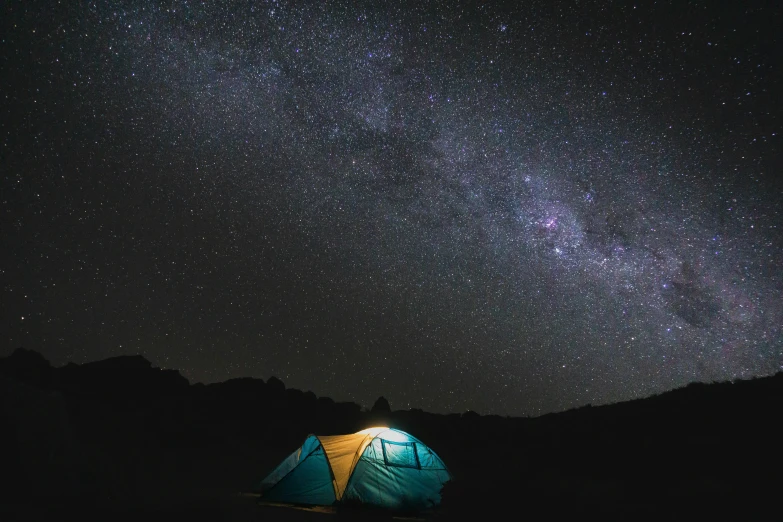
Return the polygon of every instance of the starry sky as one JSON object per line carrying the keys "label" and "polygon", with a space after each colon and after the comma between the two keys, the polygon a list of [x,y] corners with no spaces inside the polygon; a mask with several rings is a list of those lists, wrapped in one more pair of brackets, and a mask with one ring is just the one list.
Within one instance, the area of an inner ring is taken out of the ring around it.
{"label": "starry sky", "polygon": [[783,118],[782,9],[749,2],[590,2],[234,2],[121,0],[112,2],[5,2],[0,24],[0,355],[22,346],[38,350],[56,365],[141,353],[160,367],[179,369],[193,383],[247,376],[280,378],[289,386],[369,406],[381,394],[396,408],[528,415],[637,398],[687,384],[773,374],[783,368],[783,197],[781,140]]}

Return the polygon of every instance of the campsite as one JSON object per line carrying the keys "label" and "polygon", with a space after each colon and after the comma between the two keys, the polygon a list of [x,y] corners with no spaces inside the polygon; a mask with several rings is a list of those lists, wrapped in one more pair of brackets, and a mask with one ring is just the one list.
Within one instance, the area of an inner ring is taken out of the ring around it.
{"label": "campsite", "polygon": [[783,521],[783,55],[783,1],[365,0],[8,0],[0,12],[0,521],[220,522],[384,520],[471,521]]}
{"label": "campsite", "polygon": [[444,462],[453,478],[443,489],[441,506],[418,517],[440,520],[481,520],[488,514],[520,509],[552,520],[587,513],[609,519],[718,519],[741,515],[744,520],[765,520],[778,509],[782,438],[783,374],[746,381],[693,385],[650,398],[600,407],[585,407],[535,418],[510,418],[466,412],[440,416],[417,410],[396,410],[380,399],[374,408],[339,402],[285,386],[279,379],[237,379],[209,385],[189,384],[177,371],[157,369],[141,357],[120,357],[84,364],[53,367],[35,351],[20,349],[0,361],[2,396],[3,520],[53,520],[86,519],[141,520],[170,518],[194,520],[312,520],[371,519],[413,515],[386,510],[345,506],[329,513],[260,506],[252,491],[313,434],[332,435],[355,433],[372,426],[391,426],[411,436],[397,440],[421,442]]}

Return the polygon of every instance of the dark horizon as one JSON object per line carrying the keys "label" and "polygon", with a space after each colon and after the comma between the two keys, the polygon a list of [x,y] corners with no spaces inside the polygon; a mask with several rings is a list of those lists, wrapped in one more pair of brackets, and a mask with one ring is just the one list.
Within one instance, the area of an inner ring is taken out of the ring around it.
{"label": "dark horizon", "polygon": [[[378,414],[381,420],[385,413],[411,414],[447,418],[501,418],[508,421],[540,419],[545,416],[559,416],[599,409],[616,412],[620,408],[637,408],[641,404],[687,403],[689,397],[710,397],[716,407],[723,401],[733,406],[736,400],[748,400],[748,389],[759,395],[764,388],[775,390],[783,380],[783,370],[768,376],[757,376],[729,381],[695,382],[663,392],[622,401],[600,404],[585,403],[567,409],[534,415],[507,415],[472,410],[458,411],[432,411],[414,407],[397,407],[383,395],[378,396],[369,405],[319,394],[317,390],[293,388],[275,375],[266,379],[246,376],[208,383],[189,381],[178,369],[160,367],[140,354],[125,354],[78,364],[70,362],[60,366],[54,365],[38,351],[20,347],[8,355],[0,357],[0,376],[10,379],[11,384],[29,386],[28,392],[32,394],[49,391],[58,392],[54,397],[77,401],[91,398],[110,402],[132,398],[156,401],[186,396],[195,390],[210,390],[225,400],[234,395],[234,400],[263,403],[273,397],[289,402],[283,410],[290,416],[302,415],[302,402],[315,402],[328,409],[338,405],[337,415],[360,416]],[[775,401],[775,394],[764,399]]]}
{"label": "dark horizon", "polygon": [[727,381],[775,374],[783,368],[783,159],[781,153],[783,8],[762,3],[721,6],[666,1],[650,5],[548,2],[509,6],[466,2],[301,4],[225,2],[199,6],[176,2],[159,7],[130,0],[102,6],[26,2],[5,7],[0,74],[0,356],[21,346],[38,351],[56,366],[140,353],[158,367],[178,369],[190,382],[219,382],[238,377],[280,378],[287,386],[369,406],[381,394],[396,408],[528,416],[644,397],[697,382]]}
{"label": "dark horizon", "polygon": [[[208,386],[191,385],[176,371],[155,369],[137,355],[52,369],[39,353],[21,349],[9,358],[0,358],[0,386],[3,398],[0,414],[0,447],[6,463],[0,505],[5,518],[53,520],[85,519],[142,520],[164,516],[195,520],[319,520],[328,508],[340,518],[369,518],[368,504],[379,499],[361,496],[361,506],[325,498],[279,498],[283,502],[320,505],[314,514],[267,505],[276,501],[259,482],[288,457],[299,458],[301,444],[312,435],[350,435],[372,427],[389,426],[409,434],[428,446],[448,468],[450,479],[435,496],[426,498],[437,506],[433,520],[476,520],[519,509],[521,502],[527,514],[550,519],[592,514],[604,520],[698,518],[768,520],[780,511],[778,503],[781,425],[778,413],[783,391],[783,371],[772,377],[725,383],[695,384],[645,399],[593,408],[587,407],[532,418],[504,417],[467,412],[446,415],[396,409],[380,398],[370,410],[285,387],[281,382],[244,379]],[[502,458],[487,458],[488,448],[502,450]],[[389,520],[391,512],[385,511],[372,519]],[[324,472],[326,485],[334,479]],[[399,481],[401,487],[418,482]]]}

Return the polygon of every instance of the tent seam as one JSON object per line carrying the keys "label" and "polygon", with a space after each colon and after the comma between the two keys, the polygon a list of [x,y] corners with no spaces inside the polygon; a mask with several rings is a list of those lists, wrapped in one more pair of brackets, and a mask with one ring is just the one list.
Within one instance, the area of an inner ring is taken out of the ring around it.
{"label": "tent seam", "polygon": [[[294,471],[303,463],[313,455],[318,449],[323,447],[321,441],[317,436],[313,435],[318,439],[319,445],[315,448],[302,459],[290,470],[284,475],[271,487],[262,493],[262,496],[268,492],[274,489],[286,478]],[[328,456],[326,459],[328,464]],[[309,436],[304,440],[306,441]],[[331,467],[330,472],[331,474]]]}
{"label": "tent seam", "polygon": [[[332,481],[333,488],[335,493],[335,502],[340,502],[342,494],[338,496],[337,483],[336,478],[333,471],[330,458],[324,447],[324,449],[325,459],[327,463]],[[323,447],[323,443],[318,435],[314,435],[319,442],[320,447]],[[349,482],[351,475],[349,473]]]}
{"label": "tent seam", "polygon": [[[349,477],[345,487],[345,491],[347,491],[351,483],[355,469],[362,456],[372,444],[374,440],[380,436],[380,434],[391,430],[391,428],[378,433],[372,437],[362,452],[355,460],[352,464],[349,474]],[[358,448],[355,455],[359,453],[359,449]],[[363,443],[365,439],[363,439],[362,442]]]}

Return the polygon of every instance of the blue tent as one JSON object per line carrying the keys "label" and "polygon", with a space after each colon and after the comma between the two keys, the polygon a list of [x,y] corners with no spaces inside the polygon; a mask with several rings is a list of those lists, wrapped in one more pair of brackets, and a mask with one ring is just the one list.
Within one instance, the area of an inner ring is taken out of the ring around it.
{"label": "blue tent", "polygon": [[358,503],[396,510],[418,511],[436,506],[440,503],[440,489],[451,477],[444,463],[430,448],[414,437],[400,430],[379,427],[366,429],[354,434],[334,436],[309,436],[301,447],[289,456],[263,480],[260,488],[263,502],[308,505],[332,505],[338,503]]}

